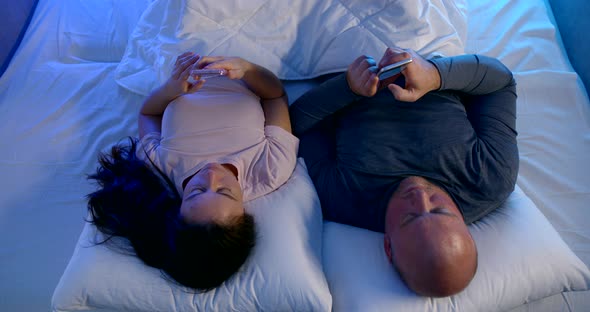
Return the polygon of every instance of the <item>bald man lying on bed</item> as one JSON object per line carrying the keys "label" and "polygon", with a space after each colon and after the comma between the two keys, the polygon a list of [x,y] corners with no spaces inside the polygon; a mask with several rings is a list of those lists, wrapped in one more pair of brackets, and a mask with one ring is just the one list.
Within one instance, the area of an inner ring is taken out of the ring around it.
{"label": "bald man lying on bed", "polygon": [[[361,56],[350,65],[346,73],[332,78],[299,98],[289,109],[294,131],[301,138],[299,154],[304,158],[319,195],[325,219],[385,233],[384,246],[387,256],[409,288],[421,295],[438,297],[456,294],[465,288],[473,278],[477,267],[477,249],[466,225],[478,220],[501,205],[514,188],[518,169],[518,153],[515,126],[516,102],[515,82],[510,71],[497,60],[485,56],[471,55],[425,60],[413,51],[390,47],[377,65],[373,58]],[[381,83],[375,73],[377,69],[409,57],[414,60],[399,74]]]}

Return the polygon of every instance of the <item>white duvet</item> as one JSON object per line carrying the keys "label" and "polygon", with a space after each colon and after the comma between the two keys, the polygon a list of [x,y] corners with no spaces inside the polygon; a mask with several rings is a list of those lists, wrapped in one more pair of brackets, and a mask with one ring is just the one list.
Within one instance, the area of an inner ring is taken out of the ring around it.
{"label": "white duvet", "polygon": [[467,34],[466,21],[466,6],[464,1],[440,0],[403,1],[385,0],[367,2],[348,0],[331,1],[311,0],[286,1],[248,0],[237,1],[229,0],[204,1],[192,0],[156,0],[145,11],[132,35],[125,54],[116,72],[116,79],[120,85],[140,94],[147,94],[168,76],[171,62],[183,51],[191,50],[202,55],[226,55],[239,56],[269,68],[282,79],[305,79],[344,70],[358,55],[367,54],[379,59],[386,48],[395,45],[416,50],[423,55],[455,55],[463,53]]}
{"label": "white duvet", "polygon": [[[141,283],[134,290],[120,280],[135,282],[144,278],[126,271],[119,261],[105,263],[95,248],[78,248],[91,258],[83,259],[72,253],[86,216],[84,195],[95,189],[84,177],[96,167],[96,153],[122,138],[137,133],[136,113],[143,97],[119,87],[114,80],[117,63],[125,53],[124,68],[134,69],[135,81],[140,88],[142,75],[147,76],[157,60],[139,49],[137,32],[126,51],[125,45],[136,22],[150,0],[40,0],[36,13],[19,50],[0,82],[0,187],[0,247],[0,311],[47,311],[52,294],[71,290],[71,296],[55,297],[50,308],[67,307],[67,311],[92,308],[111,310],[127,301],[115,300],[115,296],[140,296],[137,305],[145,305],[144,311],[193,311],[196,307],[212,307],[202,302],[185,305],[172,294],[154,291],[154,284]],[[557,29],[550,22],[551,13],[544,0],[469,0],[469,38],[465,48],[468,53],[479,53],[499,58],[514,72],[518,85],[518,136],[521,161],[518,184],[586,265],[590,264],[590,212],[587,208],[590,201],[590,104],[586,93],[560,45]],[[469,293],[478,293],[485,304],[476,308],[471,296],[454,297],[436,301],[411,297],[407,290],[396,288],[402,282],[390,277],[379,234],[331,223],[324,223],[322,249],[323,270],[330,286],[334,311],[374,311],[385,310],[408,311],[444,311],[446,306],[458,310],[504,310],[523,302],[519,311],[590,311],[590,292],[562,292],[538,302],[530,302],[547,294],[570,289],[584,280],[573,276],[586,276],[584,289],[590,283],[586,267],[581,270],[552,230],[543,230],[548,226],[529,200],[527,208],[520,205],[527,199],[516,192],[513,204],[522,213],[490,216],[478,231],[508,234],[507,251],[499,248],[482,249],[490,258],[482,262],[478,283]],[[262,284],[250,284],[248,289],[269,290],[262,296],[250,296],[244,291],[235,293],[235,300],[270,298],[276,291],[289,295],[300,295],[300,301],[309,299],[304,294],[286,290],[289,284],[280,278],[281,287],[268,289],[268,275],[260,274]],[[529,231],[492,226],[489,221],[504,219],[518,215]],[[285,83],[290,99],[294,99],[309,87],[306,81]],[[105,268],[116,280],[84,279],[89,275],[100,274],[99,266]],[[165,51],[172,42],[155,32],[151,40]],[[306,272],[288,265],[289,272],[299,280],[307,279]],[[301,247],[316,241],[313,236],[303,236]],[[228,308],[233,302],[219,295],[218,302]],[[293,93],[289,86],[301,83],[306,87]],[[516,257],[521,262],[494,262],[493,256],[507,261]],[[306,293],[318,296],[326,292],[309,289]],[[431,8],[429,12],[448,12],[448,8]],[[74,5],[86,5],[89,10],[73,10]],[[505,241],[493,237],[491,233],[493,247]],[[394,300],[397,307],[379,308]],[[336,262],[343,251],[350,257]],[[100,299],[97,295],[102,291],[111,297]],[[159,309],[154,306],[155,301],[167,303]],[[536,244],[515,244],[529,239]],[[534,220],[526,215],[526,210],[537,216]],[[90,268],[78,273],[71,268]],[[123,65],[117,71],[120,83]],[[177,15],[174,26],[181,29]],[[503,272],[490,277],[486,272]],[[62,32],[62,23],[68,31],[67,35]],[[158,31],[169,31],[158,24]],[[61,275],[65,282],[57,287]],[[532,228],[532,223],[545,226]],[[356,49],[352,42],[347,49]],[[364,271],[363,263],[371,265]]]}

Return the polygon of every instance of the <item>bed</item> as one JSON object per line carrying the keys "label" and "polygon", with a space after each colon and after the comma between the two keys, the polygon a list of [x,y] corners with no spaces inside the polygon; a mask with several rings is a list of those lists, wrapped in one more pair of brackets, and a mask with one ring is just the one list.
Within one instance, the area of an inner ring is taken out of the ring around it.
{"label": "bed", "polygon": [[[17,40],[2,45],[4,49],[14,53],[0,79],[0,190],[0,311],[115,311],[272,310],[339,311],[590,311],[590,213],[586,206],[590,199],[590,102],[582,80],[571,64],[549,3],[543,0],[392,1],[370,1],[360,5],[353,1],[302,1],[285,6],[268,1],[217,1],[214,7],[204,1],[144,0],[42,0],[31,3],[31,19],[20,18],[27,31],[13,25]],[[239,274],[213,293],[197,295],[171,284],[135,259],[91,244],[98,233],[86,223],[85,195],[95,189],[84,176],[95,169],[97,153],[137,131],[136,112],[147,91],[165,77],[168,63],[178,49],[198,48],[206,51],[237,53],[272,69],[284,80],[291,102],[322,79],[322,75],[341,70],[361,49],[379,57],[378,51],[393,41],[419,50],[423,55],[477,53],[497,57],[513,71],[518,85],[518,139],[521,163],[516,191],[499,210],[470,227],[480,251],[479,270],[472,284],[459,295],[438,299],[417,297],[407,290],[386,262],[381,246],[380,234],[322,220],[317,196],[301,159],[291,180],[283,187],[249,206],[262,226],[261,246]],[[409,40],[400,27],[394,36],[380,36],[379,28],[395,26],[379,12],[399,14],[392,5],[415,5],[413,13],[397,15],[419,40]],[[297,19],[275,21],[269,29],[244,28],[256,13],[266,10],[280,16],[296,10]],[[270,31],[271,35],[234,41],[235,29],[253,32]],[[195,30],[197,12],[217,23]],[[370,22],[356,28],[355,19],[364,20],[364,13]],[[310,40],[309,34],[319,25],[325,28]],[[196,35],[214,38],[201,43]],[[313,5],[324,5],[319,16]]]}

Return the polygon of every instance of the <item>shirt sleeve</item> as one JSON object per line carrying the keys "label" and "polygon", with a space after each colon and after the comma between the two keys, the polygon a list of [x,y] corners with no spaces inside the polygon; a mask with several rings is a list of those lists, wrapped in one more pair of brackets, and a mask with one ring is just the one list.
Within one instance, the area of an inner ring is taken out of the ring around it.
{"label": "shirt sleeve", "polygon": [[252,179],[253,194],[257,194],[252,199],[276,190],[289,179],[293,172],[296,165],[297,155],[299,143],[299,139],[279,126],[269,125],[264,128],[267,143],[264,149],[257,159],[252,168]]}
{"label": "shirt sleeve", "polygon": [[512,74],[500,61],[489,57],[474,55],[463,56],[431,60],[437,67],[441,75],[441,90],[455,90],[460,92],[460,97],[466,111],[468,119],[475,132],[476,138],[471,155],[470,166],[479,170],[473,170],[473,181],[476,181],[477,196],[473,195],[467,203],[479,203],[479,205],[464,205],[464,215],[467,223],[477,220],[499,205],[513,190],[518,175],[519,160],[517,144],[516,117],[516,84]]}
{"label": "shirt sleeve", "polygon": [[463,93],[462,100],[466,110],[468,118],[478,138],[478,150],[480,154],[486,154],[488,164],[498,167],[504,177],[515,181],[518,168],[518,159],[516,121],[516,83],[510,70],[496,59],[484,56],[474,55],[461,56],[431,60],[439,70],[441,77],[441,90],[456,90]]}
{"label": "shirt sleeve", "polygon": [[440,73],[441,81],[441,86],[439,90],[452,90],[474,95],[479,95],[493,93],[514,84],[513,76],[510,70],[497,59],[480,55],[462,55],[460,56],[431,59],[430,62],[433,63]]}
{"label": "shirt sleeve", "polygon": [[290,107],[290,116],[294,134],[299,136],[315,126],[316,124],[335,113],[341,109],[353,103],[362,98],[361,96],[355,94],[350,88],[346,80],[346,74],[341,74],[323,83],[319,86],[310,90],[295,101]]}
{"label": "shirt sleeve", "polygon": [[500,139],[516,144],[516,83],[510,70],[497,60],[486,56],[470,55],[437,59],[431,61],[439,70],[441,77],[441,90],[455,90],[463,93],[462,100],[466,110],[469,121],[480,139],[490,142]]}

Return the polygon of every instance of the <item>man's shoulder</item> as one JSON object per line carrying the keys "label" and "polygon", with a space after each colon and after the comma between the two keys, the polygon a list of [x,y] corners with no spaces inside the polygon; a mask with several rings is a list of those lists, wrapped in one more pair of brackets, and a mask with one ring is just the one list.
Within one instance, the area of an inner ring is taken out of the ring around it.
{"label": "man's shoulder", "polygon": [[[347,174],[340,173],[329,178],[324,178],[320,181],[314,180],[322,208],[324,220],[327,220],[383,233],[384,229],[386,200],[388,198],[395,181],[395,178],[390,178],[388,183],[383,183],[383,179],[373,185],[367,185],[367,181],[360,181],[350,175],[354,175],[355,171],[343,169]],[[326,183],[328,179],[333,183]]]}
{"label": "man's shoulder", "polygon": [[463,190],[455,190],[453,196],[463,214],[466,223],[469,224],[482,218],[502,205],[502,204],[514,190],[515,186],[515,182],[508,180],[499,181],[487,180],[486,181],[476,186],[470,187],[465,186]]}

